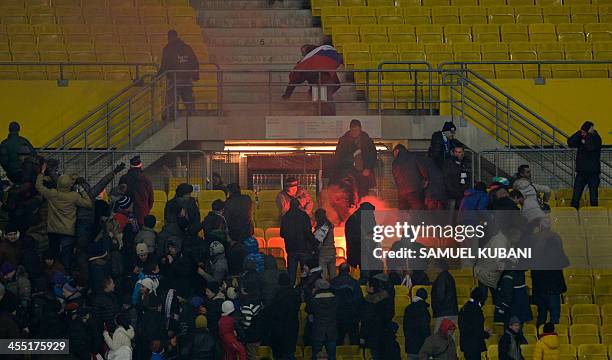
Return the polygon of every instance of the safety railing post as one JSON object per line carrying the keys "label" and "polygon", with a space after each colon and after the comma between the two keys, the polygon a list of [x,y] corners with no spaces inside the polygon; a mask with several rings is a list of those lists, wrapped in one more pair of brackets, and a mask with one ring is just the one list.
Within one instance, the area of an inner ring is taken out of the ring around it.
{"label": "safety railing post", "polygon": [[507,147],[510,148],[511,148],[511,117],[510,100],[508,97],[506,100],[507,124]]}
{"label": "safety railing post", "polygon": [[172,72],[173,82],[172,84],[173,88],[172,90],[173,92],[172,108],[173,118],[175,124],[175,128],[180,128],[180,126],[178,122],[178,111],[177,90],[177,85],[176,71]]}
{"label": "safety railing post", "polygon": [[499,110],[499,102],[497,101],[495,101],[495,140],[498,141],[500,140],[499,117],[500,117]]}
{"label": "safety railing post", "polygon": [[131,97],[128,101],[128,137],[129,149],[132,150],[132,101]]}
{"label": "safety railing post", "polygon": [[460,83],[460,87],[461,109],[461,117],[460,122],[462,123],[464,122],[466,118],[465,111],[465,87],[464,89],[465,81],[462,80],[464,79],[459,79]]}
{"label": "safety railing post", "polygon": [[378,66],[377,71],[377,80],[378,92],[377,105],[377,109],[378,115],[381,115],[382,109],[381,103],[382,99],[382,75],[381,71],[382,67],[382,64]]}
{"label": "safety railing post", "polygon": [[433,83],[432,85],[433,77],[433,73],[432,69],[428,67],[428,76],[429,82],[428,86],[429,94],[429,114],[430,116],[433,115],[433,92],[432,94],[433,88]]}
{"label": "safety railing post", "polygon": [[190,183],[191,183],[191,173],[190,169],[191,169],[190,163],[191,163],[190,155],[190,151],[188,150],[186,153],[187,171],[187,182]]}

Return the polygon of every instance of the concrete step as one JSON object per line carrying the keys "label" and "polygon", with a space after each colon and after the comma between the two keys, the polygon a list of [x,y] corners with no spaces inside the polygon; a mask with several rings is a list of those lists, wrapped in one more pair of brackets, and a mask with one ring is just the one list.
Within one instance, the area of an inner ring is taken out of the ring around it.
{"label": "concrete step", "polygon": [[313,27],[313,20],[310,10],[255,10],[246,12],[238,18],[236,10],[205,10],[200,18],[200,24],[204,27],[243,27],[251,27],[255,28],[262,27]]}
{"label": "concrete step", "polygon": [[274,36],[262,37],[239,37],[235,36],[225,37],[212,37],[208,36],[206,42],[209,47],[233,46],[256,47],[292,46],[296,44],[318,44],[322,42],[322,37],[316,36],[278,37]]}
{"label": "concrete step", "polygon": [[[233,85],[224,83],[223,99],[223,103],[246,104],[269,103],[284,102],[281,97],[285,90],[286,85],[283,81],[270,86],[254,84],[250,86],[247,84],[239,84]],[[351,88],[347,87],[340,90],[334,94],[334,101],[341,102],[346,102],[357,101],[357,94]],[[294,92],[291,98],[291,101],[300,103],[301,102],[307,103],[311,102],[311,98],[307,91],[307,87],[301,87]]]}
{"label": "concrete step", "polygon": [[294,67],[295,63],[291,64],[221,64],[219,65],[222,70],[237,72],[240,71],[258,71],[281,70],[285,70],[289,71]]}
{"label": "concrete step", "polygon": [[207,0],[202,2],[202,7],[205,9],[302,9],[305,1],[299,0],[289,0],[275,1],[271,4],[270,0]]}
{"label": "concrete step", "polygon": [[267,28],[263,27],[259,28],[242,28],[238,27],[232,28],[224,28],[204,27],[202,30],[204,38],[208,40],[211,40],[218,37],[237,37],[241,38],[246,37],[262,38],[271,37],[323,37],[322,29],[318,27],[283,28]]}
{"label": "concrete step", "polygon": [[[277,115],[318,115],[318,110],[314,104],[289,102],[285,103],[259,104],[226,104],[223,108],[223,118],[231,118],[233,122],[239,119],[244,119],[244,121],[251,121],[255,118],[266,117],[262,114]],[[351,103],[353,104],[336,104],[336,115],[363,115],[368,114],[367,104]]]}
{"label": "concrete step", "polygon": [[217,55],[224,55],[228,56],[232,55],[251,56],[301,56],[300,48],[302,44],[292,44],[289,46],[257,46],[259,47],[251,46],[221,46],[209,47],[209,53]]}

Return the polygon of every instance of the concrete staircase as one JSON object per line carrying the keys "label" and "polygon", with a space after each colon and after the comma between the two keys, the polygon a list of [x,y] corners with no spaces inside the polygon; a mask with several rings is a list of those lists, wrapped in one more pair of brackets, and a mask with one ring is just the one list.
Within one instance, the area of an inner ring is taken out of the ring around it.
{"label": "concrete staircase", "polygon": [[[320,44],[323,39],[323,33],[308,9],[303,9],[303,0],[290,0],[276,1],[272,6],[268,0],[202,0],[199,12],[199,22],[203,29],[203,35],[209,47],[209,57],[211,62],[218,64],[224,72],[223,81],[223,117],[252,118],[260,113],[262,118],[266,113],[274,115],[315,115],[316,107],[310,103],[306,87],[298,88],[289,102],[283,101],[281,97],[288,80],[288,73],[301,57],[300,47],[305,44]],[[337,114],[367,114],[366,103],[348,103],[357,100],[357,93],[350,87],[344,87],[335,95],[335,100],[348,102],[336,106]]]}

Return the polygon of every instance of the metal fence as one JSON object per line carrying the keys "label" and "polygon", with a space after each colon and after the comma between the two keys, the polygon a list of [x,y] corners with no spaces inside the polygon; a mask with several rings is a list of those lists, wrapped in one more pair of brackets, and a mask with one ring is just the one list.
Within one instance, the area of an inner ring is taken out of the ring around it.
{"label": "metal fence", "polygon": [[[486,182],[492,180],[486,178],[486,174],[506,177],[514,175],[521,164],[529,164],[532,168],[532,181],[536,183],[549,186],[554,189],[571,187],[574,183],[576,149],[540,149],[536,150],[526,149],[513,149],[511,150],[496,150],[479,152],[477,159],[477,178]],[[601,154],[601,186],[612,186],[612,148],[603,148]],[[493,167],[492,171],[485,171],[485,163]]]}

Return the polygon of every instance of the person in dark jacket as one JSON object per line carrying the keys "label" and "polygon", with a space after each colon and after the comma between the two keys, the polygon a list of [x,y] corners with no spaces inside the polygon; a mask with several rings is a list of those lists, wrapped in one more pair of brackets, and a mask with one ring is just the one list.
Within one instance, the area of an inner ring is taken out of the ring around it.
{"label": "person in dark jacket", "polygon": [[451,158],[445,160],[443,168],[443,176],[444,174],[446,192],[448,199],[448,209],[458,209],[465,192],[470,184],[469,173],[464,161],[464,148],[461,146],[455,146],[453,149]]}
{"label": "person in dark jacket", "polygon": [[456,127],[452,121],[448,121],[443,124],[442,130],[433,132],[430,143],[429,154],[436,166],[440,169],[442,169],[445,161],[452,157],[452,152],[455,146],[461,144],[455,139]]}
{"label": "person in dark jacket", "polygon": [[19,135],[20,129],[19,123],[15,122],[10,122],[8,129],[9,133],[6,139],[0,143],[0,163],[10,181],[16,184],[20,184],[22,180],[21,178],[22,172],[22,162],[19,157],[19,152],[24,146],[31,151],[29,151],[32,155],[34,152],[34,148],[29,140]]}
{"label": "person in dark jacket", "polygon": [[184,256],[182,252],[179,251],[175,243],[171,241],[168,246],[168,253],[161,258],[161,273],[163,277],[177,292],[180,297],[187,298],[192,292],[190,281],[189,283],[192,267],[192,263],[188,257]]}
{"label": "person in dark jacket", "polygon": [[374,171],[376,167],[377,157],[376,149],[374,143],[368,134],[362,130],[361,122],[354,118],[350,123],[350,130],[345,133],[339,140],[335,152],[335,168],[338,174],[337,178],[343,178],[348,175],[353,176],[356,182],[357,191],[360,198],[368,194],[369,190],[376,187],[376,179]]}
{"label": "person in dark jacket", "polygon": [[93,318],[97,322],[100,333],[105,328],[111,333],[113,333],[115,329],[115,324],[114,320],[116,315],[121,311],[117,297],[115,293],[115,281],[110,277],[105,277],[103,281],[103,291],[96,294],[93,301]]}
{"label": "person in dark jacket", "polygon": [[478,287],[471,291],[471,297],[462,308],[459,313],[458,320],[460,335],[460,349],[464,354],[466,360],[479,360],[481,357],[481,353],[487,350],[485,341],[491,334],[491,330],[484,328],[484,317],[482,309],[484,298],[484,294],[482,289]]}
{"label": "person in dark jacket", "polygon": [[271,255],[265,255],[264,260],[264,270],[262,273],[262,301],[264,306],[269,306],[276,295],[279,288],[278,281],[281,273],[278,269],[278,265],[276,259]]}
{"label": "person in dark jacket", "polygon": [[222,309],[221,308],[223,303],[226,299],[224,294],[221,290],[221,286],[219,282],[208,282],[205,292],[206,296],[205,305],[209,322],[208,326],[212,334],[217,338],[219,329],[218,326],[218,322],[221,317],[222,313]]}
{"label": "person in dark jacket", "polygon": [[299,325],[300,295],[297,290],[290,286],[290,280],[287,274],[283,272],[279,276],[278,284],[279,288],[277,293],[270,305],[264,309],[266,321],[270,330],[270,345],[273,351],[274,359],[283,360],[294,359],[295,350],[298,336]]}
{"label": "person in dark jacket", "polygon": [[439,331],[428,337],[425,341],[419,352],[419,360],[426,360],[430,359],[435,360],[457,360],[457,356],[456,347],[454,339],[454,334],[456,327],[452,321],[446,319],[442,321]]}
{"label": "person in dark jacket", "polygon": [[359,312],[363,303],[363,295],[358,281],[354,279],[350,276],[350,265],[347,263],[342,263],[339,268],[339,274],[331,280],[331,287],[336,297],[338,305],[337,315],[338,345],[342,345],[347,334],[348,336],[350,345],[359,345]]}
{"label": "person in dark jacket", "polygon": [[442,210],[445,208],[447,201],[447,197],[444,182],[444,176],[441,168],[439,168],[431,159],[427,158],[425,159],[428,175],[428,185],[425,189],[424,195],[425,197],[424,205],[427,210]]}
{"label": "person in dark jacket", "polygon": [[144,174],[142,170],[143,164],[139,156],[135,156],[130,159],[130,168],[127,173],[120,178],[119,183],[127,185],[127,193],[134,202],[134,211],[140,225],[144,224],[144,217],[149,214],[153,206],[154,198],[153,186],[150,179],[146,176]]}
{"label": "person in dark jacket", "polygon": [[426,301],[427,297],[427,292],[423,287],[417,290],[416,295],[412,298],[412,302],[404,309],[403,326],[405,341],[405,352],[406,350],[408,360],[418,360],[418,354],[426,338],[431,335],[430,324],[431,320],[431,316],[428,310],[429,305]]}
{"label": "person in dark jacket", "polygon": [[228,235],[235,241],[241,242],[246,238],[254,234],[253,215],[253,200],[247,195],[241,194],[240,185],[233,183],[227,186],[229,194],[229,197],[225,203],[224,210],[224,214],[228,229]]}
{"label": "person in dark jacket", "polygon": [[459,207],[458,223],[464,224],[479,225],[478,219],[473,217],[473,213],[486,210],[489,204],[489,198],[487,192],[487,185],[483,182],[477,182],[473,188],[465,190],[464,195]]}
{"label": "person in dark jacket", "polygon": [[312,228],[309,216],[300,209],[300,205],[298,199],[292,199],[289,211],[282,217],[280,229],[280,234],[284,239],[288,265],[287,269],[290,279],[291,286],[295,281],[299,262],[301,268],[308,263],[313,258],[315,250],[317,246],[317,242],[311,230]]}
{"label": "person in dark jacket", "polygon": [[569,147],[577,149],[576,162],[575,168],[576,174],[573,191],[572,206],[578,210],[580,202],[585,186],[589,186],[590,206],[598,206],[598,188],[600,183],[601,161],[600,162],[602,141],[600,136],[595,129],[595,125],[590,121],[586,121],[581,127],[582,128],[567,139],[567,143]]}
{"label": "person in dark jacket", "polygon": [[212,231],[217,230],[226,231],[227,227],[224,215],[224,210],[225,202],[219,199],[213,201],[211,205],[212,209],[204,218],[202,222],[202,228],[204,232],[205,237]]}
{"label": "person in dark jacket", "polygon": [[376,225],[373,212],[375,208],[370,202],[365,202],[359,205],[359,209],[352,214],[347,220],[345,224],[345,232],[347,256],[347,262],[353,267],[361,266],[361,246],[362,236],[361,232],[362,226],[362,219],[372,223],[363,226],[363,228],[372,228]]}
{"label": "person in dark jacket", "polygon": [[521,323],[519,319],[514,316],[510,318],[509,323],[503,335],[499,340],[498,351],[498,360],[523,360],[524,358],[521,351],[521,345],[528,343],[521,331]]}
{"label": "person in dark jacket", "polygon": [[162,54],[162,60],[158,75],[171,71],[172,73],[167,74],[166,109],[166,120],[170,121],[174,120],[175,115],[178,110],[178,102],[179,98],[184,102],[188,115],[193,115],[195,109],[195,105],[192,88],[193,82],[199,80],[199,61],[192,48],[181,39],[175,29],[168,31],[168,43],[164,48]]}
{"label": "person in dark jacket", "polygon": [[191,339],[186,346],[181,347],[181,357],[186,359],[197,360],[214,360],[216,352],[216,340],[208,329],[208,323],[207,318],[203,315],[198,315],[195,319],[195,329]]}
{"label": "person in dark jacket", "polygon": [[518,270],[510,269],[503,272],[498,283],[497,294],[497,302],[495,306],[494,320],[497,322],[503,322],[507,327],[509,319],[513,316],[517,317],[522,323],[528,322],[532,320],[532,314],[529,300],[529,296],[526,284],[525,275],[525,270]]}
{"label": "person in dark jacket", "polygon": [[167,202],[164,211],[164,220],[165,224],[176,223],[180,221],[185,222],[178,225],[182,228],[187,228],[187,233],[191,239],[191,237],[196,237],[201,229],[199,209],[196,200],[191,195],[193,191],[193,186],[189,184],[184,183],[177,185],[175,196],[173,199]]}
{"label": "person in dark jacket", "polygon": [[427,168],[423,161],[415,153],[408,151],[404,145],[398,143],[393,150],[394,160],[392,166],[392,171],[394,179],[398,192],[398,205],[400,210],[422,210],[424,207],[424,198],[423,189],[428,187],[428,175]]}
{"label": "person in dark jacket", "polygon": [[70,353],[74,359],[83,360],[90,360],[93,354],[97,353],[101,343],[100,333],[94,324],[94,322],[91,318],[91,316],[86,308],[81,308],[68,320],[68,332],[70,343]]}
{"label": "person in dark jacket", "polygon": [[336,325],[337,321],[337,299],[330,289],[330,285],[328,281],[323,279],[318,279],[315,283],[315,290],[313,296],[307,303],[306,311],[313,316],[312,335],[313,346],[312,351],[312,360],[316,360],[318,354],[324,345],[326,349],[328,359],[335,360],[337,333]]}
{"label": "person in dark jacket", "polygon": [[432,314],[435,321],[434,333],[438,331],[441,321],[444,319],[450,319],[453,323],[457,323],[458,308],[455,281],[453,277],[448,270],[448,265],[444,259],[437,259],[435,267],[438,272],[438,274],[432,284],[431,296]]}
{"label": "person in dark jacket", "polygon": [[[537,306],[538,311],[536,325],[538,327],[547,322],[548,315],[550,314],[550,322],[554,324],[559,324],[561,307],[561,295],[567,291],[563,269],[569,265],[569,261],[563,250],[562,241],[558,234],[557,234],[550,229],[550,218],[545,218],[540,221],[539,232],[535,233],[533,239],[533,259],[539,264],[546,265],[538,270],[531,270],[532,282],[532,300]],[[549,261],[540,261],[545,259]]]}
{"label": "person in dark jacket", "polygon": [[393,334],[390,334],[390,327],[394,314],[394,308],[393,299],[387,291],[385,290],[381,281],[376,278],[369,278],[367,286],[367,294],[365,297],[361,313],[362,317],[360,333],[360,343],[371,351],[373,360],[384,360],[383,354],[384,352],[384,345]]}

